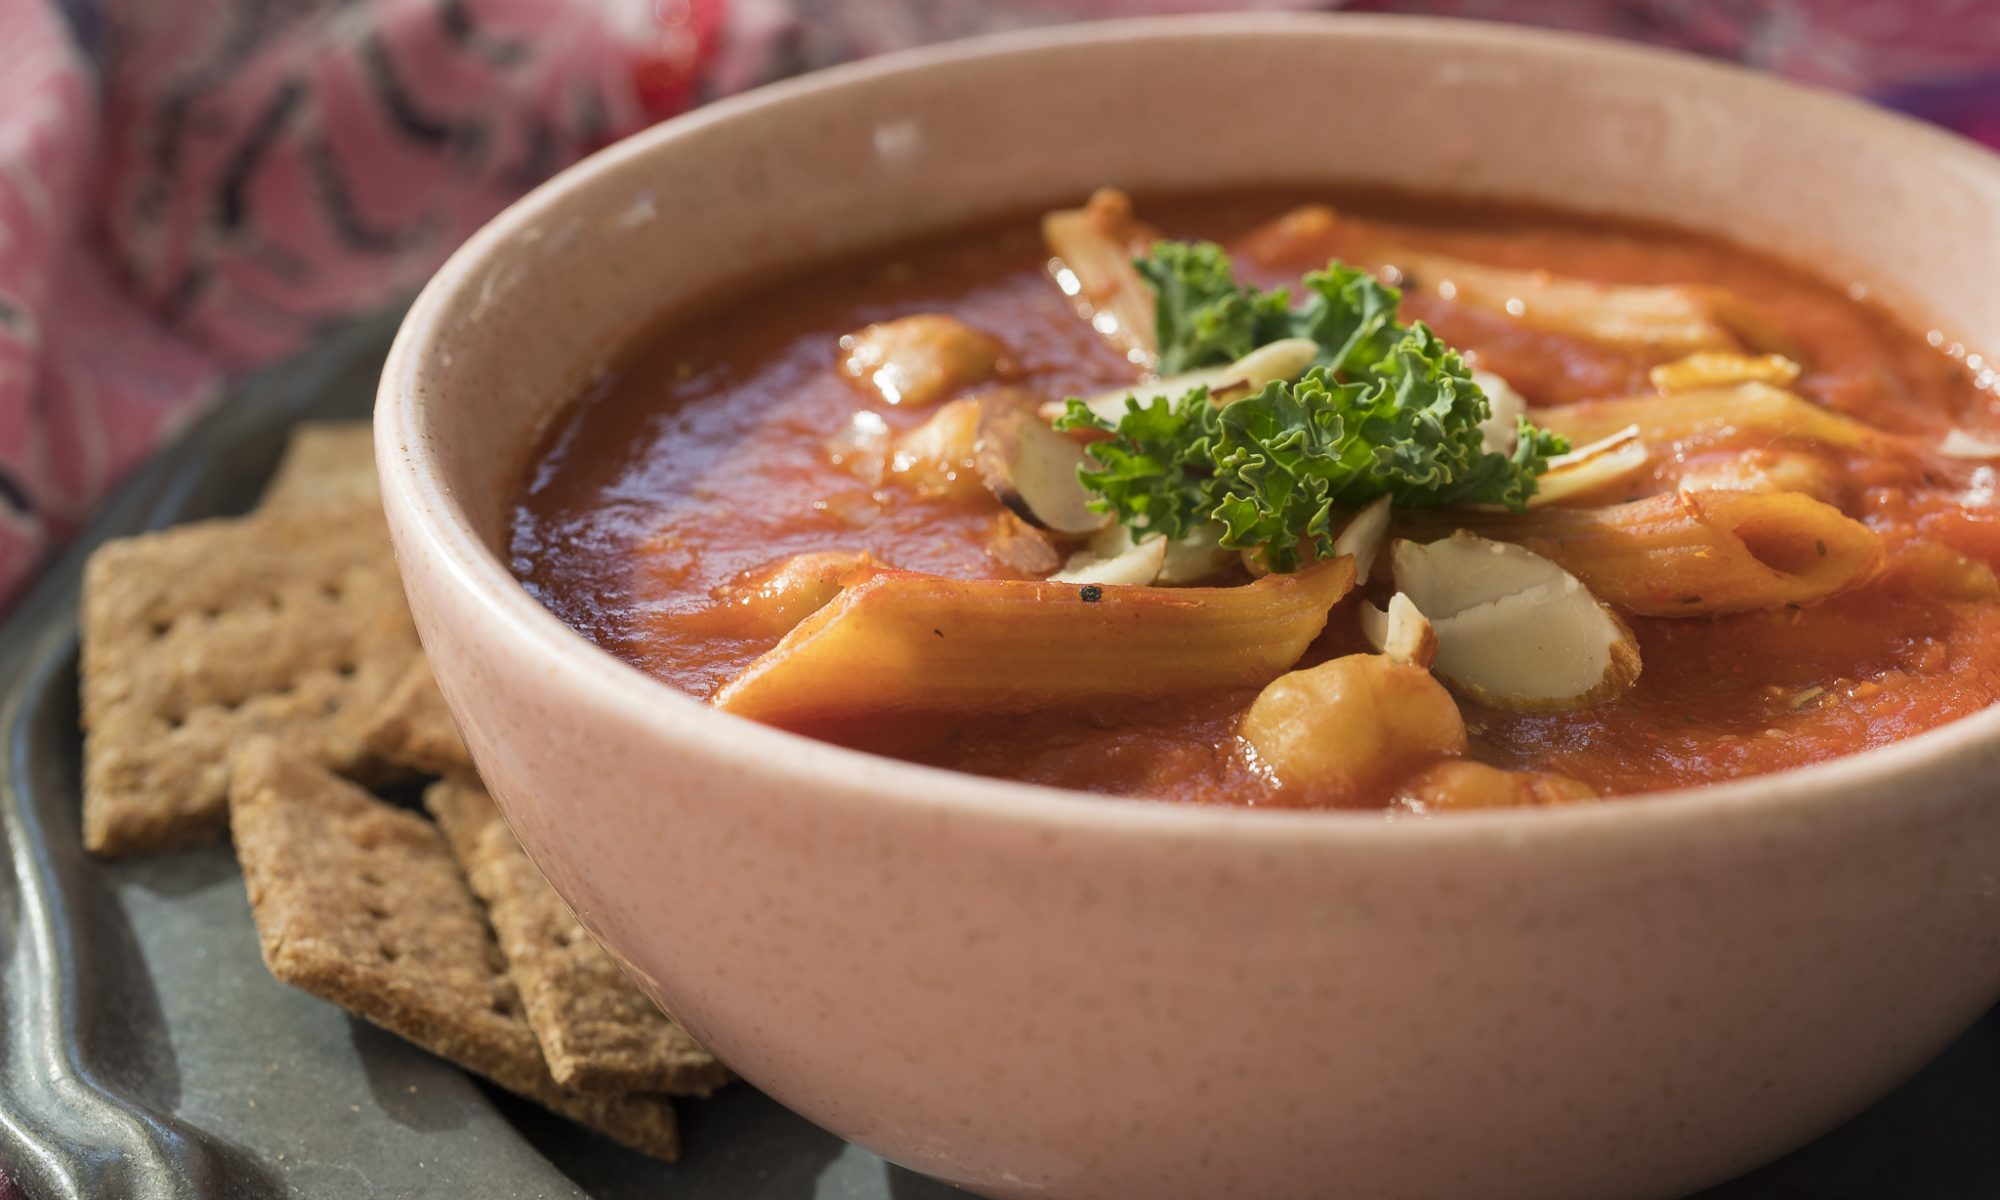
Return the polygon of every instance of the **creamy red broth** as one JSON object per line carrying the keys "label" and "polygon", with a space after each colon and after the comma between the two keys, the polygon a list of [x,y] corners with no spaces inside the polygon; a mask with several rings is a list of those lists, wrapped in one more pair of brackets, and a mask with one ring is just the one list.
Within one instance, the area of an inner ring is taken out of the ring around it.
{"label": "creamy red broth", "polygon": [[[1050,281],[1034,215],[1021,219],[810,271],[671,319],[552,420],[521,487],[512,523],[512,566],[529,591],[588,639],[674,686],[704,699],[777,640],[735,637],[715,620],[712,592],[745,574],[803,551],[864,550],[900,568],[955,576],[1019,578],[986,550],[999,507],[990,497],[929,501],[890,485],[873,491],[830,461],[824,447],[858,409],[871,408],[896,432],[930,415],[872,404],[834,370],[839,337],[869,323],[924,312],[949,313],[1002,339],[1019,373],[1012,383],[1055,397],[1130,383],[1135,370],[1080,320]],[[1809,608],[1673,620],[1630,617],[1645,663],[1637,687],[1611,704],[1554,714],[1501,711],[1460,700],[1474,757],[1501,767],[1560,771],[1610,795],[1717,781],[1797,766],[1881,745],[1974,712],[2000,697],[2000,605],[1940,598],[1906,569],[1914,538],[1944,545],[1984,564],[2000,563],[2000,508],[1985,504],[1993,473],[1975,463],[1922,456],[1905,461],[1840,460],[1838,506],[1884,535],[1890,564],[1877,581]],[[1560,215],[1350,195],[1339,208],[1372,216],[1409,245],[1499,265],[1540,268],[1609,282],[1721,284],[1756,303],[1799,348],[1805,370],[1794,391],[1886,430],[1934,439],[1953,426],[1991,431],[2000,403],[1955,359],[1883,308],[1731,245],[1666,230],[1609,225]],[[801,732],[913,761],[1062,787],[1198,803],[1269,804],[1287,802],[1243,757],[1233,732],[1254,688],[1160,701],[1020,716],[879,719]],[[1413,293],[1403,308],[1540,405],[1646,393],[1648,361],[1587,342],[1524,331],[1502,318]],[[1344,251],[1341,228],[1307,238],[1277,233],[1270,220],[1311,196],[1269,193],[1143,203],[1144,215],[1172,238],[1212,238],[1231,248],[1240,275],[1266,285],[1287,283]],[[1300,665],[1363,650],[1347,598]],[[1633,497],[1669,486],[1658,479],[1631,487]]]}

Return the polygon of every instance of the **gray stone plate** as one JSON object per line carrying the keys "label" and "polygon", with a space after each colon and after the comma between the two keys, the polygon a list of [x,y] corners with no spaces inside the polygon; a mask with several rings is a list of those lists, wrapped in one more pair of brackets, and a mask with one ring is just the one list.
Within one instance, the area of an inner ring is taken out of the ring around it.
{"label": "gray stone plate", "polygon": [[[497,1092],[387,1034],[272,980],[261,966],[239,876],[228,850],[216,848],[104,865],[79,850],[74,616],[79,568],[89,548],[105,538],[248,507],[297,419],[366,414],[393,322],[387,318],[333,337],[311,354],[254,382],[131,480],[0,630],[0,820],[9,868],[0,874],[0,1027],[0,1166],[30,1197],[114,1198],[462,1196],[490,1200],[591,1197],[675,1200],[938,1200],[957,1193],[844,1144],[743,1085],[683,1107],[687,1158],[672,1168],[633,1155]],[[1876,1108],[1782,1162],[1706,1194],[1705,1200],[1792,1198],[1942,1200],[2000,1195],[2000,1011]]]}

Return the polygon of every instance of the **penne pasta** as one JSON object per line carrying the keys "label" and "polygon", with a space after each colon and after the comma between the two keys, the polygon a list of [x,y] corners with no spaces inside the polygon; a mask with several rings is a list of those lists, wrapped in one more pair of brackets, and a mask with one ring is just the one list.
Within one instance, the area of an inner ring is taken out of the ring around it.
{"label": "penne pasta", "polygon": [[1583,402],[1537,409],[1532,415],[1537,424],[1568,437],[1574,443],[1593,442],[1633,425],[1638,426],[1645,441],[1655,447],[1693,441],[1711,443],[1738,441],[1763,445],[1776,440],[1808,441],[1843,449],[1884,443],[1887,436],[1852,418],[1817,405],[1792,392],[1760,382],[1747,382],[1730,387],[1693,390],[1669,394]]}
{"label": "penne pasta", "polygon": [[1455,303],[1491,311],[1539,331],[1585,339],[1669,358],[1701,351],[1731,351],[1741,348],[1736,337],[1712,315],[1711,289],[1666,285],[1618,285],[1536,271],[1496,267],[1417,250],[1377,247],[1367,258],[1379,269],[1392,267],[1408,289],[1426,288]]}
{"label": "penne pasta", "polygon": [[1096,192],[1082,209],[1052,211],[1043,217],[1041,233],[1053,259],[1049,267],[1057,283],[1079,313],[1114,347],[1136,364],[1151,370],[1159,358],[1153,294],[1132,264],[1133,257],[1151,243],[1158,234],[1134,216],[1129,196],[1107,187]]}
{"label": "penne pasta", "polygon": [[1127,587],[984,579],[968,580],[905,572],[880,572],[843,591],[720,689],[711,700],[718,709],[778,724],[896,712],[1007,713],[1234,687],[1261,687],[1289,669],[1324,627],[1329,611],[1353,586],[1353,561],[1344,558],[1236,588]]}
{"label": "penne pasta", "polygon": [[1725,490],[1798,493],[1832,503],[1840,491],[1839,477],[1833,465],[1818,453],[1780,447],[1765,447],[1733,452],[1724,452],[1690,459],[1679,472],[1677,483],[1683,491]]}
{"label": "penne pasta", "polygon": [[1877,534],[1829,505],[1799,494],[1712,491],[1669,493],[1606,508],[1537,508],[1519,516],[1445,511],[1398,511],[1402,533],[1419,540],[1439,537],[1461,528],[1501,541],[1515,542],[1560,564],[1600,598],[1638,615],[1668,617],[1744,611],[1812,603],[1868,581],[1882,565],[1883,547]]}
{"label": "penne pasta", "polygon": [[838,596],[840,591],[884,567],[865,551],[818,551],[800,554],[749,572],[713,590],[714,605],[703,610],[703,624],[719,634],[744,638],[777,638]]}
{"label": "penne pasta", "polygon": [[1940,543],[1919,538],[1904,543],[1890,560],[1883,577],[1883,584],[1926,599],[1962,602],[1990,602],[2000,596],[2000,581],[1991,567]]}
{"label": "penne pasta", "polygon": [[1649,381],[1663,394],[1713,389],[1749,382],[1759,382],[1787,388],[1798,379],[1801,369],[1796,361],[1779,354],[1748,355],[1722,352],[1699,352],[1674,361],[1653,367],[1649,372]]}

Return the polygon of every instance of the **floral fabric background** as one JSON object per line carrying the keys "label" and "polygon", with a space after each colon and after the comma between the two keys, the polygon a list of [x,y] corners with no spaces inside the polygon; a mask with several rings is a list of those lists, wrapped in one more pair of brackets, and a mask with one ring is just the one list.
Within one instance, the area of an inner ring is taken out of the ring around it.
{"label": "floral fabric background", "polygon": [[297,350],[330,327],[408,295],[457,243],[514,196],[596,147],[713,96],[842,60],[960,36],[1084,18],[1240,7],[1426,12],[1557,26],[1664,44],[1863,94],[2000,146],[2000,4],[1989,0],[1366,0],[1344,5],[1282,0],[1239,6],[1176,0],[293,0],[0,0],[0,611],[124,473],[214,399],[232,376]]}

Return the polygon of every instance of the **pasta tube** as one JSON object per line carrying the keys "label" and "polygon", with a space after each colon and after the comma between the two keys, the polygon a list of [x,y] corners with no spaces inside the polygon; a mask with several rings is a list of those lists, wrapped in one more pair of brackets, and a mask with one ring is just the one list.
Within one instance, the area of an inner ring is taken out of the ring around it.
{"label": "pasta tube", "polygon": [[1593,442],[1636,424],[1650,447],[1692,441],[1709,443],[1735,441],[1765,444],[1775,440],[1813,441],[1844,449],[1884,440],[1885,435],[1856,420],[1813,403],[1792,392],[1760,382],[1748,382],[1731,387],[1693,390],[1669,394],[1581,402],[1538,409],[1531,415],[1539,425],[1568,437],[1574,443]]}
{"label": "pasta tube", "polygon": [[1878,534],[1829,505],[1796,493],[1708,491],[1662,494],[1626,504],[1597,508],[1552,506],[1514,515],[1437,511],[1398,513],[1407,537],[1436,538],[1461,528],[1498,540],[1517,543],[1560,564],[1600,598],[1639,615],[1669,617],[1745,611],[1812,603],[1868,581],[1881,566],[1884,554]]}
{"label": "pasta tube", "polygon": [[1503,268],[1420,251],[1378,248],[1371,257],[1380,265],[1392,266],[1405,278],[1405,287],[1434,289],[1443,299],[1506,316],[1531,329],[1624,347],[1668,357],[1703,351],[1728,351],[1740,348],[1736,337],[1712,315],[1710,297],[1704,289],[1669,285],[1619,285],[1551,274],[1546,271]]}
{"label": "pasta tube", "polygon": [[1292,575],[1273,575],[1249,585],[1225,588],[1170,588],[1075,585],[1016,580],[966,580],[898,571],[878,573],[844,591],[718,691],[711,701],[719,709],[777,724],[898,712],[1003,713],[1232,687],[1262,687],[1290,668],[1324,627],[1330,609],[1353,587],[1354,560],[1340,557]]}
{"label": "pasta tube", "polygon": [[1132,257],[1158,235],[1134,216],[1130,198],[1116,189],[1099,189],[1082,209],[1052,211],[1042,218],[1043,239],[1055,260],[1049,265],[1057,283],[1079,313],[1125,358],[1150,370],[1158,363],[1154,296],[1131,262]]}

